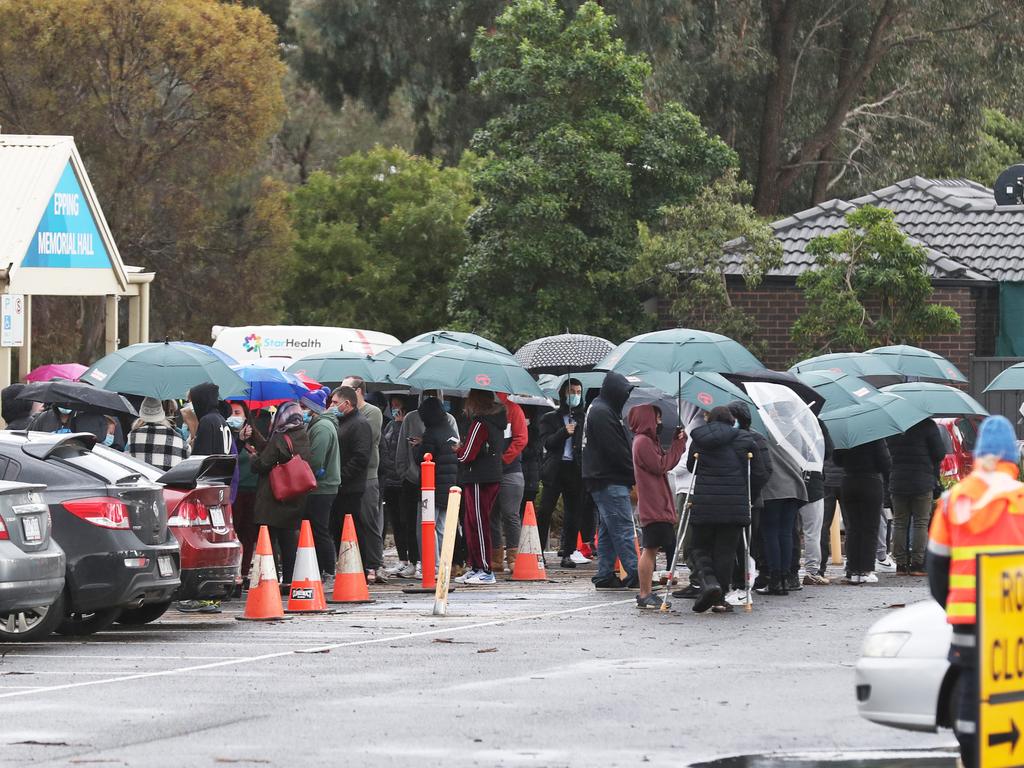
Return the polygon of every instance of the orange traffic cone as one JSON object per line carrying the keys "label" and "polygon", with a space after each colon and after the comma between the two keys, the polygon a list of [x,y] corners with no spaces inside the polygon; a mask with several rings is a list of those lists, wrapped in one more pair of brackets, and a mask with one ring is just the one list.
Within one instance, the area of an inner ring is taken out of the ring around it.
{"label": "orange traffic cone", "polygon": [[322,613],[331,612],[326,603],[310,522],[303,519],[300,532],[292,582],[290,586],[289,598],[286,613]]}
{"label": "orange traffic cone", "polygon": [[330,603],[370,603],[374,601],[370,598],[362,563],[353,518],[350,514],[345,516],[338,557],[333,592]]}
{"label": "orange traffic cone", "polygon": [[276,621],[288,619],[283,612],[279,585],[272,547],[267,526],[260,526],[258,539],[249,574],[250,586],[243,615],[235,618],[244,621]]}
{"label": "orange traffic cone", "polygon": [[527,500],[522,525],[518,551],[513,569],[512,580],[521,581],[546,581],[547,577],[533,503]]}

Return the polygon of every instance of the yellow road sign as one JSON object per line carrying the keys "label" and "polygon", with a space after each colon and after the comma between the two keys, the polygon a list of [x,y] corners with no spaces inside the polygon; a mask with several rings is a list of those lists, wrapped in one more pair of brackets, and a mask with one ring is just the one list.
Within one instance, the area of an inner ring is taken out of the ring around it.
{"label": "yellow road sign", "polygon": [[1024,745],[1021,738],[1024,725],[1024,551],[983,554],[977,556],[977,609],[979,696],[978,732],[979,766],[983,768],[1024,768]]}

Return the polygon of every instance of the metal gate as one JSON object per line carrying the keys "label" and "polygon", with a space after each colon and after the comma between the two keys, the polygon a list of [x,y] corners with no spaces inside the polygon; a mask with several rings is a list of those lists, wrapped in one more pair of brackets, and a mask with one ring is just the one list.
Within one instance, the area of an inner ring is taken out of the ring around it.
{"label": "metal gate", "polygon": [[984,389],[999,373],[1013,365],[1024,362],[1024,358],[1014,357],[975,357],[971,359],[969,378],[969,393],[982,403],[991,413],[1005,415],[1015,426],[1018,439],[1024,439],[1024,420],[1018,410],[1024,397],[1024,391],[1006,391],[983,393]]}

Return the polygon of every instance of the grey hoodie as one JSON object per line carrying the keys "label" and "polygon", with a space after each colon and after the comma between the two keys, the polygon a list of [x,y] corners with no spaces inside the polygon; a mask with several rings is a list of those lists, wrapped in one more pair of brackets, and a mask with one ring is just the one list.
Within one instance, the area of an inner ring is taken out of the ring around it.
{"label": "grey hoodie", "polygon": [[[420,468],[414,451],[410,450],[408,439],[422,437],[426,430],[419,412],[414,410],[408,413],[402,422],[396,453],[396,472],[401,475],[404,480],[416,485],[420,484]],[[447,413],[447,420],[453,436],[458,437],[459,433],[456,420],[451,414]]]}

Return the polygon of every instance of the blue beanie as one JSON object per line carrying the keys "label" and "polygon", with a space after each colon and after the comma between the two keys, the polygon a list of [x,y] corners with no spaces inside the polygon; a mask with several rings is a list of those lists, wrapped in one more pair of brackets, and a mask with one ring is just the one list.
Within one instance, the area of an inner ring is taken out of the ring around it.
{"label": "blue beanie", "polygon": [[1020,455],[1013,427],[1008,419],[1000,415],[994,415],[986,418],[982,423],[974,452],[976,458],[984,456],[995,456],[1005,461],[1018,462]]}
{"label": "blue beanie", "polygon": [[318,413],[323,412],[326,408],[327,396],[325,392],[322,390],[311,391],[300,398],[300,403]]}

